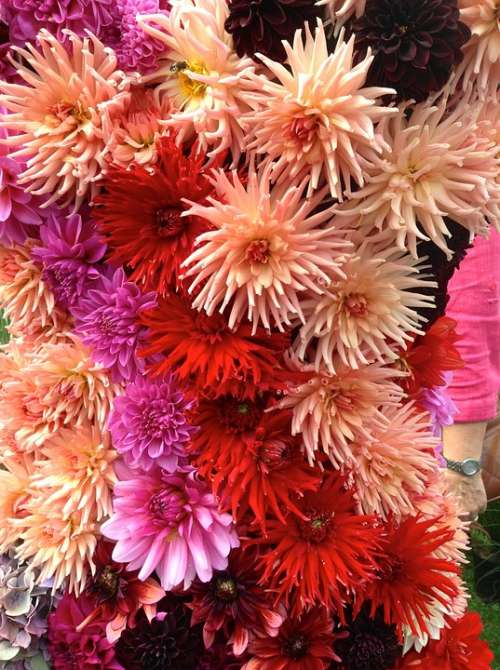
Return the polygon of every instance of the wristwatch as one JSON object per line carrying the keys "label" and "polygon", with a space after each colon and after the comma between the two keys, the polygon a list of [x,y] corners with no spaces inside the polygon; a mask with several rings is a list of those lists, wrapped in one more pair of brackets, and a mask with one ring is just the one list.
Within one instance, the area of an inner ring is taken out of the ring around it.
{"label": "wristwatch", "polygon": [[480,472],[481,468],[479,461],[472,459],[468,459],[461,461],[456,461],[445,458],[447,468],[454,471],[467,477],[472,477]]}

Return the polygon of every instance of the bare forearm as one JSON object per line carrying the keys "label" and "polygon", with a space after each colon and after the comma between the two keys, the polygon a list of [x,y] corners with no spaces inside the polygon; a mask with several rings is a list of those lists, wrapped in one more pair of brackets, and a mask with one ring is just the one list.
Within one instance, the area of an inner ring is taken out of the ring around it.
{"label": "bare forearm", "polygon": [[457,461],[462,461],[466,459],[480,460],[482,452],[487,423],[486,421],[483,422],[458,423],[445,427],[443,431],[443,451],[446,458]]}

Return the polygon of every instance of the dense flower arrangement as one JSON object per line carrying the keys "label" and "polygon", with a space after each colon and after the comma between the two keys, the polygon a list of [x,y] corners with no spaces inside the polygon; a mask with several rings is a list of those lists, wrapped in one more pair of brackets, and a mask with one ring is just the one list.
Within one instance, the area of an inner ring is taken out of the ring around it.
{"label": "dense flower arrangement", "polygon": [[491,660],[477,616],[467,613],[467,594],[459,572],[467,546],[467,529],[444,483],[439,454],[439,429],[451,421],[454,409],[445,394],[451,373],[461,365],[453,322],[443,316],[447,282],[474,236],[500,226],[500,116],[496,86],[500,69],[500,11],[495,0],[5,0],[1,3],[0,160],[0,302],[11,339],[0,351],[0,665],[7,670],[408,670],[488,670]]}

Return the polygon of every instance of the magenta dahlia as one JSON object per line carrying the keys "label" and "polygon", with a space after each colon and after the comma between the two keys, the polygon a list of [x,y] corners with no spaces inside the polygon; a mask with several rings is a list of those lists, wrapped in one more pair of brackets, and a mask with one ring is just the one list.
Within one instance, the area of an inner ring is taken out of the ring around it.
{"label": "magenta dahlia", "polygon": [[110,429],[114,446],[129,466],[148,471],[155,465],[175,473],[180,459],[185,458],[184,446],[195,430],[194,426],[190,425],[187,419],[187,413],[195,403],[187,400],[170,376],[158,381],[152,381],[139,375],[135,381],[127,386],[125,395],[115,398],[114,409],[110,422]]}
{"label": "magenta dahlia", "polygon": [[230,550],[240,544],[233,528],[231,515],[219,513],[217,501],[197,475],[194,469],[187,467],[171,474],[157,468],[148,474],[139,474],[119,465],[117,470],[120,481],[115,485],[114,514],[101,528],[104,536],[116,542],[112,559],[128,564],[128,570],[139,570],[139,579],[147,579],[155,570],[164,589],[169,590],[182,584],[188,589],[196,575],[204,583],[212,578],[214,570],[226,570]]}
{"label": "magenta dahlia", "polygon": [[95,267],[103,258],[106,251],[106,245],[102,243],[92,222],[76,213],[66,218],[52,214],[40,229],[41,244],[33,249],[32,256],[43,265],[43,280],[49,285],[57,301],[61,307],[68,308],[75,305],[95,280],[101,278],[101,272]]}
{"label": "magenta dahlia", "polygon": [[89,290],[72,310],[76,320],[76,331],[92,350],[94,360],[101,363],[111,370],[113,381],[133,381],[138,373],[144,371],[144,360],[137,356],[137,349],[144,344],[146,329],[138,323],[138,315],[141,311],[154,307],[156,303],[155,294],[151,292],[143,295],[135,284],[127,281],[124,271],[120,268],[110,277],[102,275],[96,287]]}
{"label": "magenta dahlia", "polygon": [[63,42],[68,39],[63,30],[68,29],[73,31],[80,36],[85,36],[87,30],[99,35],[102,29],[112,23],[113,19],[112,14],[115,0],[3,0],[3,13],[10,27],[10,36],[12,43],[22,46],[27,42],[34,42],[40,30],[44,28],[56,36],[59,41]]}
{"label": "magenta dahlia", "polygon": [[49,615],[48,623],[49,650],[52,670],[124,670],[123,666],[117,661],[113,644],[106,639],[106,627],[107,621],[99,617],[95,618],[80,631],[78,627],[94,609],[93,601],[87,596],[83,595],[78,598],[72,595],[66,594],[60,601],[54,611]]}

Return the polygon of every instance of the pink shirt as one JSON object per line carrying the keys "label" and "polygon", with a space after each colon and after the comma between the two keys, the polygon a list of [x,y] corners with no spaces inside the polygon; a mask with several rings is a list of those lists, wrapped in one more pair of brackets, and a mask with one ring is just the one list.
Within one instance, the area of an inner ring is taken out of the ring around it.
{"label": "pink shirt", "polygon": [[465,363],[465,368],[455,371],[449,394],[460,410],[454,419],[458,422],[483,421],[492,419],[496,416],[498,395],[500,390],[500,233],[492,232],[489,241],[478,237],[449,284],[450,301],[447,310],[447,315],[458,322],[457,333],[462,336],[457,346]]}

